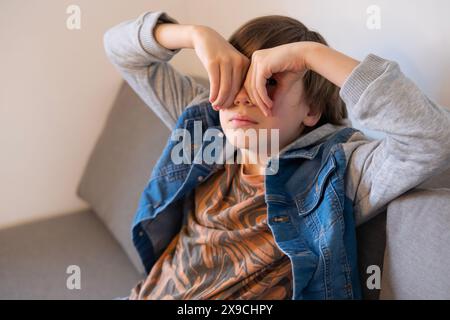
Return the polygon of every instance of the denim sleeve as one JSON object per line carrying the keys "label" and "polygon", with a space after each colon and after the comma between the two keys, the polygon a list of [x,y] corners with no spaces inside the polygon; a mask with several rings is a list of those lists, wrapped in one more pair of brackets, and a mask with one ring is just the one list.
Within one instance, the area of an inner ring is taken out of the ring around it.
{"label": "denim sleeve", "polygon": [[185,108],[209,99],[209,90],[197,82],[190,76],[182,74],[172,67],[169,62],[181,49],[171,50],[161,46],[156,40],[153,32],[157,22],[170,23],[179,23],[163,11],[148,11],[141,14],[138,18],[125,21],[107,30],[103,38],[105,51],[109,60],[121,74],[124,79],[140,97],[157,115],[169,129],[173,129],[178,118]]}

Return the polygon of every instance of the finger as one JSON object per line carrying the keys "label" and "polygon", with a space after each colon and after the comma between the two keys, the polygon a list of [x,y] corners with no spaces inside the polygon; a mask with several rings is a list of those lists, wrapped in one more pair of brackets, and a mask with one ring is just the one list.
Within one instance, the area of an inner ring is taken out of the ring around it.
{"label": "finger", "polygon": [[208,70],[207,69],[210,83],[210,94],[209,99],[211,103],[216,99],[218,92],[219,81],[220,73],[219,65],[216,63],[212,65],[211,65]]}
{"label": "finger", "polygon": [[252,93],[258,106],[265,115],[268,116],[269,114],[268,109],[261,99],[260,98],[256,89],[257,85],[257,80],[259,77],[259,71],[257,67],[253,75],[252,76]]}
{"label": "finger", "polygon": [[223,108],[227,108],[230,106],[231,102],[231,96],[232,96],[236,86],[234,79],[234,68],[231,66],[230,72],[228,76],[229,76],[230,85],[229,92],[228,94],[224,96],[224,101],[221,106]]}
{"label": "finger", "polygon": [[259,68],[256,74],[255,85],[255,87],[256,95],[260,102],[263,107],[270,116],[271,114],[271,110],[263,99],[263,95],[266,94],[261,92],[266,90],[266,84],[267,80],[262,68]]}
{"label": "finger", "polygon": [[239,86],[239,90],[243,85],[245,88],[245,83],[247,76],[247,75],[249,71],[250,64],[247,62],[245,62],[242,66],[239,71],[240,71],[239,73],[240,77],[239,81],[240,85]]}
{"label": "finger", "polygon": [[268,96],[267,92],[267,88],[266,86],[267,80],[273,75],[269,72],[265,72],[261,70],[260,69],[260,73],[257,76],[256,90],[258,94],[259,97],[265,105],[268,110],[270,110],[272,105],[272,102]]}
{"label": "finger", "polygon": [[224,107],[229,107],[234,105],[234,100],[236,96],[240,89],[240,86],[242,81],[241,70],[240,71],[238,67],[236,67],[232,69],[232,85],[229,97],[226,102],[225,101]]}
{"label": "finger", "polygon": [[224,104],[227,98],[230,93],[231,85],[231,70],[232,70],[230,65],[222,63],[220,66],[220,84],[219,95],[214,104],[218,106],[224,106]]}
{"label": "finger", "polygon": [[[253,105],[258,106],[256,96],[255,98],[254,91],[253,82],[255,71],[255,63],[252,62],[247,73],[247,77],[245,83],[245,87],[248,95]],[[263,112],[264,114],[264,110],[260,110]]]}
{"label": "finger", "polygon": [[251,83],[253,71],[253,69],[252,65],[250,65],[247,71],[244,82],[244,86],[246,90],[248,96],[252,103],[254,103],[255,100],[253,99],[251,89]]}

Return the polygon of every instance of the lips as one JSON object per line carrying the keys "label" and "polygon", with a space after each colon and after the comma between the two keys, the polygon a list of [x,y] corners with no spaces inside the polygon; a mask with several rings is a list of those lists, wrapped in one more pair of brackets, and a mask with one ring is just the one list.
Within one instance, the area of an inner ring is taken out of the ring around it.
{"label": "lips", "polygon": [[250,117],[249,117],[245,115],[237,114],[233,116],[232,116],[230,120],[233,124],[239,124],[243,125],[248,124],[246,125],[255,124],[259,123],[257,122]]}

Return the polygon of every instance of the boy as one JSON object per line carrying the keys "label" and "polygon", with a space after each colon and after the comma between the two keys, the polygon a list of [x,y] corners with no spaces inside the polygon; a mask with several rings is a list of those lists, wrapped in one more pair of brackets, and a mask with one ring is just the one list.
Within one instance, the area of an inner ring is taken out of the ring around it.
{"label": "boy", "polygon": [[[277,35],[276,39],[289,32],[300,37],[292,46],[314,54],[298,53],[305,68],[313,71],[302,77],[294,78],[295,73],[288,73],[273,90],[269,86],[268,93],[273,101],[272,115],[266,115],[263,97],[258,96],[255,90],[240,89],[237,96],[232,93],[219,112],[213,110],[208,100],[209,92],[190,78],[177,72],[167,62],[182,48],[193,48],[202,59],[213,51],[228,50],[226,45],[209,30],[183,26],[163,12],[144,12],[138,19],[126,21],[111,29],[105,35],[105,47],[109,58],[129,84],[171,129],[184,129],[193,134],[195,121],[200,121],[204,128],[219,130],[246,155],[251,151],[242,141],[233,124],[259,129],[280,129],[280,152],[255,165],[248,163],[240,164],[175,163],[170,155],[177,143],[169,140],[142,195],[133,225],[133,240],[149,275],[131,291],[130,299],[357,299],[361,297],[356,260],[355,227],[382,211],[391,200],[445,169],[450,159],[450,111],[431,102],[409,79],[402,74],[397,64],[371,54],[359,62],[330,49],[318,34],[305,29],[301,23],[278,16],[256,19],[243,26],[230,43],[248,57],[252,54],[251,46],[244,47],[244,40],[266,36]],[[328,121],[339,104],[330,82],[340,88],[339,93],[347,108],[361,124],[370,129],[388,133],[383,140],[369,141],[358,130],[342,125]],[[269,175],[268,168],[275,156],[279,159],[279,171]],[[170,26],[155,39],[156,23]],[[285,54],[280,44],[272,47],[275,54]],[[336,103],[319,103],[323,96]],[[200,151],[209,144],[203,141]],[[277,23],[264,23],[273,18]],[[288,39],[283,44],[294,43]],[[245,116],[246,120],[234,118]]]}

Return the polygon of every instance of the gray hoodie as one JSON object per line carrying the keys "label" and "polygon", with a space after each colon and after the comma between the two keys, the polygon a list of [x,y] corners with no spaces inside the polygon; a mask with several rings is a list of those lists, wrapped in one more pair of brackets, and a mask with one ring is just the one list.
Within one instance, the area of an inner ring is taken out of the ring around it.
{"label": "gray hoodie", "polygon": [[[356,132],[343,146],[346,155],[347,167],[345,181],[346,196],[353,200],[356,224],[359,225],[386,209],[388,203],[403,193],[450,167],[450,110],[438,105],[432,101],[409,79],[402,73],[397,63],[369,54],[352,72],[341,88],[340,95],[346,104],[348,112],[365,128],[386,133],[385,138],[378,140],[371,140],[360,132]],[[162,47],[154,37],[153,31],[157,22],[179,23],[163,11],[148,11],[141,14],[138,18],[125,21],[109,29],[104,36],[105,51],[110,61],[133,89],[170,129],[174,128],[176,121],[185,108],[207,101],[209,97],[209,90],[198,83],[190,76],[182,74],[170,65],[169,60],[182,49],[172,50]],[[280,152],[294,146],[299,147],[306,146],[326,137],[344,127],[330,124],[326,124],[299,137]]]}

